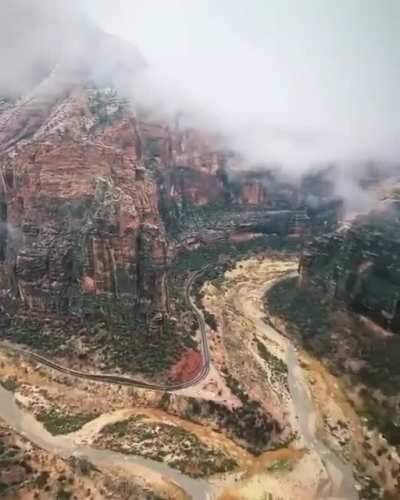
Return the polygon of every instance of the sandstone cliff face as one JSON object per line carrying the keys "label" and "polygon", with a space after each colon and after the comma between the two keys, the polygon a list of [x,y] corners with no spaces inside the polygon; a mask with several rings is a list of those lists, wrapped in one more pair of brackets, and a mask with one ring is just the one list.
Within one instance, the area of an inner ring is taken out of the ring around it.
{"label": "sandstone cliff face", "polygon": [[[178,124],[160,124],[140,122],[144,163],[148,171],[153,173],[153,177],[157,183],[159,194],[159,211],[171,239],[176,239],[185,245],[187,241],[208,241],[222,237],[233,230],[284,234],[301,232],[307,218],[303,217],[305,194],[298,186],[279,179],[277,175],[266,168],[252,169],[239,154],[226,148],[222,138],[205,134],[191,129],[183,131]],[[296,218],[300,210],[302,220]]]}
{"label": "sandstone cliff face", "polygon": [[265,204],[267,196],[266,191],[264,187],[261,183],[255,182],[246,182],[241,189],[239,197],[240,202],[245,204],[256,205]]}
{"label": "sandstone cliff face", "polygon": [[3,150],[0,161],[2,177],[1,198],[3,227],[2,236],[2,289],[8,289],[29,308],[58,309],[68,310],[81,294],[108,294],[118,301],[122,296],[132,302],[151,301],[155,310],[163,304],[161,281],[168,259],[168,249],[162,223],[159,218],[156,186],[145,173],[142,158],[140,133],[136,122],[110,91],[89,90],[74,82],[64,81],[61,91],[57,81],[48,84],[59,92],[40,92],[38,96],[7,111],[1,118],[0,139]]}
{"label": "sandstone cliff face", "polygon": [[206,136],[195,130],[182,130],[179,122],[167,124],[148,123],[141,121],[140,126],[143,148],[144,162],[148,169],[157,171],[159,175],[159,188],[163,191],[163,196],[180,208],[188,206],[201,206],[220,201],[223,197],[223,184],[220,175],[225,165],[220,143],[215,138]]}

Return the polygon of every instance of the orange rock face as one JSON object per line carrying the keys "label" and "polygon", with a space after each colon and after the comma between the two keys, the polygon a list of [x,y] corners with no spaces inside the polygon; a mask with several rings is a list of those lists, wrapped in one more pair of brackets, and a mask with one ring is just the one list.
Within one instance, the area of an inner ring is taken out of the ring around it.
{"label": "orange rock face", "polygon": [[[48,115],[35,122],[38,127],[30,138],[19,142],[1,155],[0,165],[4,173],[2,185],[2,204],[4,208],[4,223],[7,228],[5,251],[0,265],[9,271],[3,274],[9,283],[2,283],[3,288],[11,287],[13,293],[31,308],[59,307],[59,301],[66,307],[73,290],[80,287],[86,292],[110,294],[117,299],[121,296],[130,296],[132,301],[151,300],[156,308],[161,302],[160,283],[167,263],[168,247],[158,212],[156,186],[143,171],[140,136],[135,120],[118,105],[106,104],[110,109],[101,109],[102,103],[96,101],[97,94],[83,88],[71,89],[69,95],[46,108]],[[9,111],[7,124],[0,128],[0,134],[6,134],[3,145],[7,146],[11,142],[6,130],[19,130],[21,122],[30,121],[31,108],[22,107]]]}
{"label": "orange rock face", "polygon": [[173,169],[165,173],[164,178],[164,186],[170,199],[177,201],[183,200],[187,203],[197,206],[205,205],[216,201],[222,197],[222,191],[216,176],[203,171],[190,168],[183,168]]}
{"label": "orange rock face", "polygon": [[266,202],[266,192],[264,187],[261,183],[257,182],[248,182],[242,186],[239,196],[240,203],[245,203],[251,205],[258,205],[262,204]]}
{"label": "orange rock face", "polygon": [[[237,205],[267,205],[266,192],[260,176],[229,179],[225,166],[244,167],[244,161],[224,148],[222,138],[183,126],[178,120],[174,123],[156,123],[135,115],[111,88],[98,88],[85,84],[88,77],[59,65],[27,98],[0,108],[0,290],[31,311],[74,313],[83,317],[87,310],[101,311],[102,321],[111,315],[109,308],[114,308],[113,317],[124,322],[129,314],[138,328],[147,331],[154,317],[168,310],[165,275],[171,258],[182,240],[194,230],[202,234],[204,223],[195,219],[199,214],[224,211],[225,201],[234,214],[228,230],[245,221],[234,218],[243,211]],[[210,210],[195,210],[208,204]],[[118,308],[122,303],[126,309],[122,314]],[[140,308],[141,322],[136,313]]]}
{"label": "orange rock face", "polygon": [[95,293],[96,289],[96,285],[94,279],[88,276],[84,276],[81,281],[81,286],[84,291],[90,293]]}

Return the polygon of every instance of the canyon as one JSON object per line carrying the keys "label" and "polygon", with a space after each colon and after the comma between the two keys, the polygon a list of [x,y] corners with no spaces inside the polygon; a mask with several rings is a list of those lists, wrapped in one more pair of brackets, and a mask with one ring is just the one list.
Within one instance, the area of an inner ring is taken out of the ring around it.
{"label": "canyon", "polygon": [[[92,349],[110,335],[117,339],[117,351],[98,354],[99,364],[106,368],[116,367],[126,353],[131,332],[135,332],[138,352],[151,340],[169,355],[170,367],[184,353],[194,348],[196,343],[179,311],[175,316],[171,314],[167,289],[168,269],[182,251],[228,238],[234,233],[255,233],[302,234],[318,226],[318,217],[325,217],[335,223],[342,206],[332,193],[314,192],[307,181],[298,186],[285,182],[268,170],[252,170],[238,154],[223,148],[221,138],[195,130],[182,128],[178,119],[172,124],[148,122],[111,88],[90,88],[77,72],[57,67],[29,96],[7,106],[0,116],[1,164],[1,184],[0,279],[3,306],[2,324],[7,336],[37,348],[42,342],[42,353],[64,350],[71,357],[85,357],[85,350]],[[151,355],[134,361],[138,371],[150,376],[169,369],[167,362],[155,369],[149,362]],[[311,194],[319,197],[321,209],[308,215],[305,200]],[[77,341],[76,330],[82,333],[86,347]],[[37,331],[44,326],[46,332],[37,343]],[[178,327],[184,330],[180,335],[174,334]],[[128,370],[127,362],[120,367]]]}
{"label": "canyon", "polygon": [[[267,164],[253,164],[218,132],[193,126],[183,113],[172,117],[158,116],[126,93],[120,81],[130,82],[146,65],[135,49],[96,29],[90,29],[85,41],[98,58],[108,62],[99,72],[94,58],[52,59],[25,88],[0,97],[0,494],[8,498],[127,498],[274,499],[396,499],[399,493],[399,330],[400,326],[399,231],[400,216],[397,172],[392,172],[391,186],[371,212],[349,219],[335,183],[335,168],[328,166],[293,179]],[[370,192],[378,192],[385,183],[383,175],[369,175],[367,168],[358,184]]]}

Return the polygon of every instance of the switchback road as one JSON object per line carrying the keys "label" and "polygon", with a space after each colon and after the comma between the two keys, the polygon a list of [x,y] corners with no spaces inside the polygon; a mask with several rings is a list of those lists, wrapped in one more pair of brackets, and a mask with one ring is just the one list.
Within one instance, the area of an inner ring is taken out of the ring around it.
{"label": "switchback road", "polygon": [[208,374],[210,366],[210,356],[208,343],[206,333],[205,322],[202,314],[195,304],[190,294],[193,285],[196,279],[198,279],[208,266],[200,270],[191,274],[186,283],[184,292],[187,305],[191,308],[198,321],[200,330],[200,348],[203,362],[201,370],[191,380],[178,383],[157,384],[140,380],[127,376],[111,374],[90,373],[72,369],[59,364],[43,356],[28,350],[13,345],[9,343],[3,345],[13,351],[23,355],[43,365],[65,374],[82,379],[118,385],[133,386],[152,390],[163,391],[175,391],[195,385],[204,379]]}

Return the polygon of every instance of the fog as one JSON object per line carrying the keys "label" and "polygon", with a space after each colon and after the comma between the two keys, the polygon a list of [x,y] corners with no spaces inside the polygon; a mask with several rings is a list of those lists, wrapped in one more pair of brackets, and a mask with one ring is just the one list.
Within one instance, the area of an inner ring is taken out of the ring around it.
{"label": "fog", "polygon": [[53,7],[50,1],[46,0],[38,2],[31,0],[2,0],[0,7],[0,59],[1,63],[0,82],[0,95],[4,97],[15,97],[31,90],[34,85],[40,82],[59,61],[75,59],[79,53],[79,49],[83,44],[83,36],[85,32],[89,32],[89,28],[78,15],[67,9],[58,9]]}
{"label": "fog", "polygon": [[281,165],[293,171],[323,162],[338,162],[349,165],[370,159],[398,162],[400,150],[399,138],[400,126],[400,4],[397,0],[289,0],[171,0],[167,2],[160,0],[82,0],[85,11],[107,31],[118,34],[138,46],[148,63],[150,88],[164,96],[164,101],[177,105],[191,106],[196,112],[208,117],[211,123],[234,135],[238,144],[252,159]]}
{"label": "fog", "polygon": [[[334,163],[344,171],[348,190],[351,194],[350,178],[364,162],[371,160],[384,164],[400,163],[400,132],[400,2],[396,0],[183,0],[78,0],[66,1],[2,0],[0,26],[1,56],[9,70],[0,76],[0,89],[27,81],[35,68],[62,55],[89,60],[101,73],[112,57],[99,57],[86,33],[96,31],[92,22],[108,33],[114,34],[136,46],[147,62],[147,68],[125,80],[124,89],[137,102],[149,104],[157,112],[169,114],[182,109],[199,124],[224,133],[235,148],[242,152],[249,161],[282,167],[283,171],[295,177],[309,168]],[[24,9],[16,14],[15,5],[23,5]],[[114,64],[112,74],[119,73]],[[60,7],[68,7],[68,15]]]}
{"label": "fog", "polygon": [[0,97],[16,98],[29,92],[58,66],[75,73],[82,78],[95,81],[98,85],[114,84],[122,87],[122,77],[130,79],[130,75],[144,66],[144,60],[130,42],[119,39],[111,34],[104,33],[93,20],[78,8],[79,2],[62,0],[55,2],[51,0],[1,0],[0,9],[0,60],[1,64],[0,81]]}

